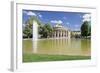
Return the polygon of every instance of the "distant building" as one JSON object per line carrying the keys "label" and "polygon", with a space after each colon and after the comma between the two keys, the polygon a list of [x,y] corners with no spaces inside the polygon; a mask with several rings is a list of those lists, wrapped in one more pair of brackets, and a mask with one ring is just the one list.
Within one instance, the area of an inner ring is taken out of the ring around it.
{"label": "distant building", "polygon": [[80,37],[81,35],[81,31],[72,31],[71,34],[72,37]]}
{"label": "distant building", "polygon": [[52,36],[54,38],[70,38],[71,36],[71,31],[67,28],[66,28],[59,24],[58,24],[54,26],[53,29],[54,30]]}

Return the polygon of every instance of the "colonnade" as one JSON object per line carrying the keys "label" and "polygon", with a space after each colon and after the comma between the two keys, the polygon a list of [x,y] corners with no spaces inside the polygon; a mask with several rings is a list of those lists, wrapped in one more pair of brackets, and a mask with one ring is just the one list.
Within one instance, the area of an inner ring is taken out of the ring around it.
{"label": "colonnade", "polygon": [[53,34],[53,37],[56,38],[69,37],[70,37],[70,31],[62,30],[55,30]]}

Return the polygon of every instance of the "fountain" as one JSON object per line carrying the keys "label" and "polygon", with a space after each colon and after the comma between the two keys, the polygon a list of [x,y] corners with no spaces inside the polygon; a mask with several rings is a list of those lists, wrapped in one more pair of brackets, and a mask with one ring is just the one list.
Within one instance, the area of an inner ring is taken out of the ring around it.
{"label": "fountain", "polygon": [[33,20],[33,53],[37,53],[37,46],[38,34],[38,25],[37,21]]}

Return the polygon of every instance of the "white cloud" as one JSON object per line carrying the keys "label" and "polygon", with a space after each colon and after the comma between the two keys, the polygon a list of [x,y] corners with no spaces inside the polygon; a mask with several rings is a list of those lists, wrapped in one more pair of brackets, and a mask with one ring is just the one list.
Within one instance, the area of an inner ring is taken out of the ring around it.
{"label": "white cloud", "polygon": [[37,16],[41,18],[44,17],[39,13],[37,13]]}
{"label": "white cloud", "polygon": [[83,18],[87,18],[92,16],[89,14],[84,14]]}
{"label": "white cloud", "polygon": [[91,15],[89,14],[84,14],[83,17],[83,22],[86,21],[90,21],[91,19]]}
{"label": "white cloud", "polygon": [[37,15],[41,18],[42,18],[42,15],[41,14]]}
{"label": "white cloud", "polygon": [[80,14],[76,14],[81,18],[82,18],[82,15]]}
{"label": "white cloud", "polygon": [[27,15],[32,16],[37,16],[36,13],[32,12],[33,11],[29,11],[28,10]]}
{"label": "white cloud", "polygon": [[60,24],[64,23],[60,20],[53,20],[49,21],[52,23],[56,23]]}

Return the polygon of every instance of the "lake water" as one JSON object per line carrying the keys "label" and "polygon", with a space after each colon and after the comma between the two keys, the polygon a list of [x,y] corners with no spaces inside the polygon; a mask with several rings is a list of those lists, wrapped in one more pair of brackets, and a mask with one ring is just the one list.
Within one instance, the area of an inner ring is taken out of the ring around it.
{"label": "lake water", "polygon": [[32,40],[23,40],[23,52],[25,53],[29,53],[44,54],[59,55],[77,55],[86,56],[90,56],[91,54],[91,40],[89,39],[39,39],[38,41],[32,42]]}

